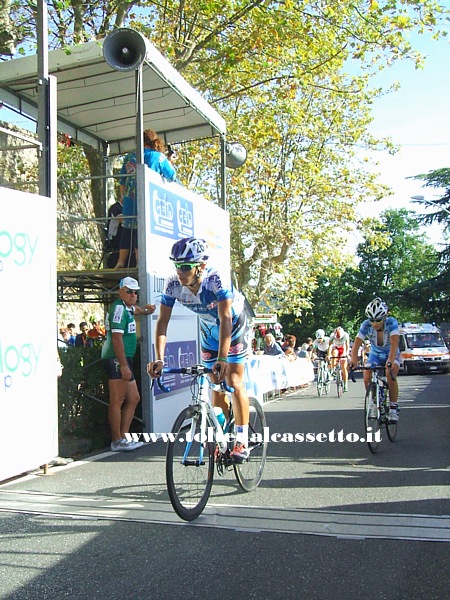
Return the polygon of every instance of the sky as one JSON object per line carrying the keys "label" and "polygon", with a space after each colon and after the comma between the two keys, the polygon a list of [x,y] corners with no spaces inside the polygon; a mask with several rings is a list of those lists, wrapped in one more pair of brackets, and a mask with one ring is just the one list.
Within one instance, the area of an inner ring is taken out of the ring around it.
{"label": "sky", "polygon": [[[394,194],[388,198],[379,202],[363,206],[360,211],[364,216],[375,216],[387,208],[405,208],[423,213],[422,205],[417,205],[410,200],[412,196],[423,196],[429,200],[439,199],[439,191],[431,188],[423,188],[423,182],[407,178],[415,175],[450,166],[450,80],[449,76],[450,54],[450,40],[445,38],[434,42],[429,36],[416,35],[412,40],[416,49],[426,56],[425,66],[423,70],[416,70],[412,61],[403,61],[385,70],[377,76],[376,83],[386,89],[397,80],[400,84],[400,89],[376,100],[373,110],[374,119],[369,130],[377,137],[391,136],[393,142],[401,148],[393,157],[387,152],[377,152],[373,154],[379,163],[380,181],[392,188]],[[423,229],[433,243],[442,243],[442,229],[437,225]]]}

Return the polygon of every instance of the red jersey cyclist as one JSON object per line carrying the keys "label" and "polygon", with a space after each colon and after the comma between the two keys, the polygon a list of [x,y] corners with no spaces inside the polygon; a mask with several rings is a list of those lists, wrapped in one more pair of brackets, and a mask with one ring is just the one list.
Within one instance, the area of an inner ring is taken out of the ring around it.
{"label": "red jersey cyclist", "polygon": [[[173,245],[170,257],[174,264],[176,273],[167,279],[161,299],[160,310],[156,326],[155,339],[156,360],[148,364],[147,371],[151,378],[157,377],[163,369],[167,331],[173,308],[176,301],[198,314],[200,321],[202,362],[214,371],[210,376],[213,384],[226,379],[228,385],[234,388],[234,406],[236,436],[235,445],[230,455],[235,462],[241,463],[249,457],[248,444],[249,403],[244,380],[244,365],[248,351],[249,335],[246,315],[244,311],[244,298],[233,286],[228,275],[206,264],[209,257],[206,241],[196,238],[183,238]],[[213,405],[221,408],[227,416],[228,410],[225,394],[213,391]]]}
{"label": "red jersey cyclist", "polygon": [[337,359],[339,358],[342,370],[343,388],[344,393],[348,391],[348,371],[347,367],[349,350],[349,344],[350,340],[348,335],[341,326],[338,326],[330,336],[329,344],[328,357],[330,360],[332,370],[334,370],[337,364]]}

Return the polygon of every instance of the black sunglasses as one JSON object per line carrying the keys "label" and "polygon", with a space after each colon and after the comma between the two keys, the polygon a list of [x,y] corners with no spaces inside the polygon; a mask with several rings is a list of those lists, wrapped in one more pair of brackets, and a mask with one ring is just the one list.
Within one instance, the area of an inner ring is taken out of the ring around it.
{"label": "black sunglasses", "polygon": [[384,321],[383,317],[382,319],[371,319],[371,323],[380,323]]}
{"label": "black sunglasses", "polygon": [[138,292],[137,290],[132,290],[128,289],[127,288],[126,293],[130,295],[135,294],[136,294],[137,296]]}

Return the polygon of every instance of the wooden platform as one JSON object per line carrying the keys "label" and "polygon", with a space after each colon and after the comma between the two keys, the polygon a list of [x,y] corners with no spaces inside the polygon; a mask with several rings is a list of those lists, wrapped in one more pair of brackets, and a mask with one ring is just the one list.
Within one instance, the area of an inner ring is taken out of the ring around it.
{"label": "wooden platform", "polygon": [[138,268],[126,268],[118,270],[112,269],[104,269],[85,271],[59,271],[57,275],[57,298],[58,302],[67,302],[96,303],[107,304],[117,297],[117,290],[120,279],[126,276],[138,277]]}

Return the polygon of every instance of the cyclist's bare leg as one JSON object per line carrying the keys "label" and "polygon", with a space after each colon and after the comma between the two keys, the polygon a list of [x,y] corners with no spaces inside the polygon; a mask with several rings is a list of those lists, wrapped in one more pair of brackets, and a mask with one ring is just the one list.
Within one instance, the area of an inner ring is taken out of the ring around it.
{"label": "cyclist's bare leg", "polygon": [[[236,425],[246,425],[249,421],[249,402],[244,380],[245,364],[228,363],[228,374],[227,381],[228,385],[234,388],[233,401],[233,407],[235,422]],[[226,394],[213,390],[212,395],[212,405],[222,408],[226,417],[228,417],[229,407]],[[216,375],[212,373],[208,375],[213,383],[218,383],[218,379]]]}
{"label": "cyclist's bare leg", "polygon": [[343,358],[341,358],[340,362],[342,370],[343,379],[344,385],[346,385],[348,381],[348,371],[347,367],[348,363],[347,357]]}
{"label": "cyclist's bare leg", "polygon": [[363,377],[366,391],[370,383],[371,377],[371,371],[369,370],[364,370],[363,373]]}
{"label": "cyclist's bare leg", "polygon": [[331,368],[333,370],[336,368],[338,355],[338,351],[335,347],[332,351],[330,362]]}
{"label": "cyclist's bare leg", "polygon": [[245,367],[244,363],[229,363],[229,371],[228,384],[234,388],[233,401],[233,408],[235,419],[235,423],[237,426],[242,425],[247,425],[249,422],[249,400],[244,381],[244,371]]}
{"label": "cyclist's bare leg", "polygon": [[[225,417],[228,418],[229,408],[228,402],[227,399],[227,395],[224,393],[213,391],[212,394],[212,405],[216,407],[220,407],[224,413]],[[210,379],[213,381],[213,378]]]}
{"label": "cyclist's bare leg", "polygon": [[390,398],[390,402],[394,404],[398,402],[398,385],[397,378],[399,370],[399,365],[395,363],[392,366],[392,371],[395,378],[395,382],[392,378],[390,374],[389,369],[386,369],[387,378]]}

